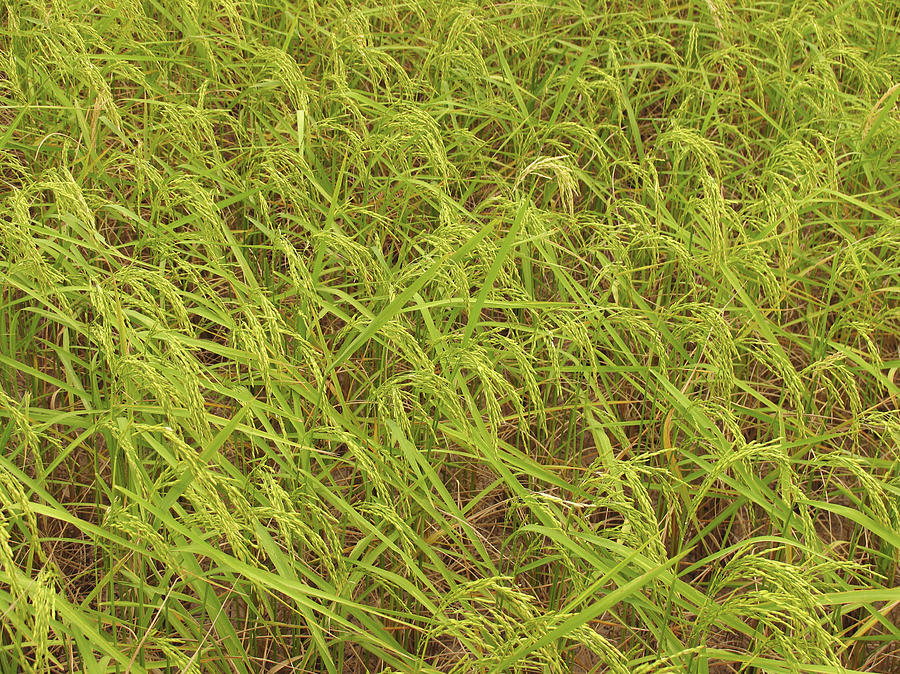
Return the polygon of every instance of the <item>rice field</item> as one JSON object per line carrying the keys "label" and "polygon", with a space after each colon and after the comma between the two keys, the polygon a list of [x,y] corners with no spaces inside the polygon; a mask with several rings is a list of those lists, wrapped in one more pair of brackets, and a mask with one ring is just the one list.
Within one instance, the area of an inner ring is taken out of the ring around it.
{"label": "rice field", "polygon": [[900,2],[801,0],[333,0],[7,0],[0,8],[0,489],[0,672],[115,674],[447,673],[451,674],[900,673]]}

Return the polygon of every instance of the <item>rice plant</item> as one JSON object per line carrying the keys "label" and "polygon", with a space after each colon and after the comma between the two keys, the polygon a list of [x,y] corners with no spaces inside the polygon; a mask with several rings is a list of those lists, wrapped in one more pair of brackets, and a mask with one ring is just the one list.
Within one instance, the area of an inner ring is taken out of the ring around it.
{"label": "rice plant", "polygon": [[0,447],[0,672],[167,673],[345,672],[556,673],[899,672],[900,647],[900,6],[896,1],[471,0],[65,1],[7,0],[0,12]]}

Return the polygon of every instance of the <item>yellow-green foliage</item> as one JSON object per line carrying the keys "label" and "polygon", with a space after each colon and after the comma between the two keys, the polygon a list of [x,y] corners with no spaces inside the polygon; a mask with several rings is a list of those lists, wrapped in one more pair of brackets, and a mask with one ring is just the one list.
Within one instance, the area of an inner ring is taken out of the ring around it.
{"label": "yellow-green foliage", "polygon": [[900,6],[897,1],[373,0],[318,1],[6,0],[0,14],[0,672],[259,672],[650,673],[900,671],[900,160]]}

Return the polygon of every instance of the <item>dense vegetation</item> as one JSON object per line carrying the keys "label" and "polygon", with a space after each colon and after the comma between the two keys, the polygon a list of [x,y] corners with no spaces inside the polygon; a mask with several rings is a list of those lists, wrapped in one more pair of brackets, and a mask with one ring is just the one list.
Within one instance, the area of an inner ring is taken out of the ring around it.
{"label": "dense vegetation", "polygon": [[8,0],[0,11],[0,512],[0,672],[283,672],[900,672],[900,28],[898,1],[554,0],[344,0],[289,3],[272,0]]}

